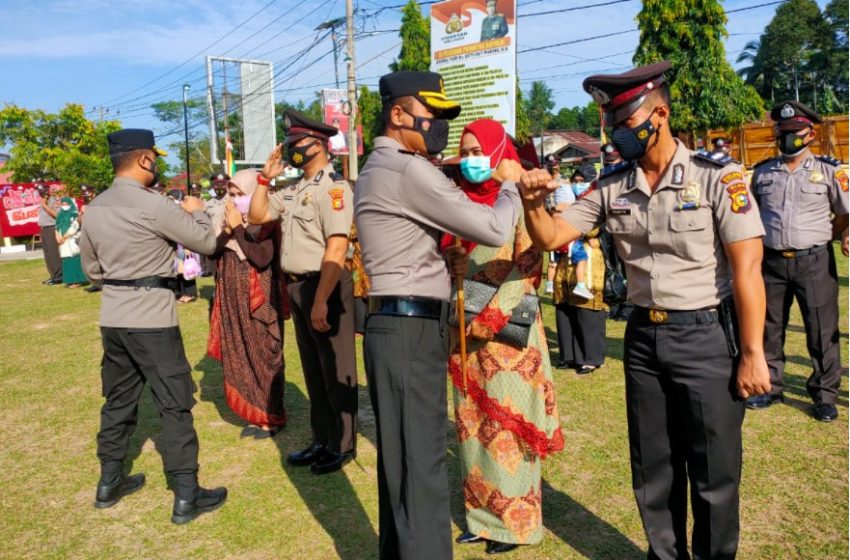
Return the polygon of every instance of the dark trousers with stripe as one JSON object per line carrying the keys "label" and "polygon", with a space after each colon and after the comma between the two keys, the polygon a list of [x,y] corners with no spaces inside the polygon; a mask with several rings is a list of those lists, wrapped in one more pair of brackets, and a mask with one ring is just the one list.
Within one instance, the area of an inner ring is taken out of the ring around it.
{"label": "dark trousers with stripe", "polygon": [[137,422],[139,401],[144,385],[148,383],[162,422],[162,434],[158,447],[162,453],[165,471],[176,485],[175,491],[193,491],[195,473],[198,469],[198,438],[193,425],[194,387],[179,327],[156,329],[137,329],[102,327],[101,332],[104,351],[102,367],[102,391],[106,401],[101,410],[100,430],[97,436],[97,453],[103,467],[103,478],[108,479],[120,475],[122,463],[127,454],[129,441]]}
{"label": "dark trousers with stripe", "polygon": [[787,258],[775,253],[766,251],[763,263],[763,273],[766,291],[767,307],[764,341],[765,353],[771,377],[772,392],[780,395],[783,391],[783,377],[785,362],[784,346],[792,301],[796,299],[801,310],[806,336],[807,347],[812,363],[812,372],[806,384],[808,393],[815,402],[834,404],[840,385],[841,370],[838,319],[838,288],[836,264],[831,243],[825,250],[809,255]]}
{"label": "dark trousers with stripe", "polygon": [[449,337],[445,305],[442,319],[372,315],[368,317],[364,342],[365,363],[371,399],[377,423],[378,460],[380,558],[384,560],[396,559],[413,560],[443,560],[452,558],[450,499],[446,462],[447,402],[447,372]]}
{"label": "dark trousers with stripe", "polygon": [[564,362],[573,362],[579,365],[601,366],[604,362],[606,351],[606,324],[607,312],[575,307],[567,303],[561,303],[556,306],[556,322],[559,345],[559,359]]}
{"label": "dark trousers with stripe", "polygon": [[340,280],[328,298],[327,322],[332,328],[326,332],[314,330],[311,320],[311,313],[320,277],[316,276],[297,282],[288,283],[287,287],[299,353],[310,403],[310,419],[314,443],[320,443],[335,453],[346,453],[356,450],[358,395],[354,334],[353,286],[350,273],[343,270]]}
{"label": "dark trousers with stripe", "polygon": [[58,282],[62,282],[62,262],[57,242],[55,236],[56,231],[54,226],[41,227],[40,236],[44,257],[46,267],[50,276],[49,279]]}
{"label": "dark trousers with stripe", "polygon": [[739,537],[739,487],[742,463],[741,429],[744,415],[743,401],[737,398],[735,384],[736,361],[730,356],[725,333],[718,323],[690,325],[656,325],[638,314],[632,314],[626,329],[625,361],[627,408],[633,488],[650,547],[648,558],[666,560],[690,559],[686,532],[689,489],[694,520],[692,542],[693,558],[720,560],[735,558]]}

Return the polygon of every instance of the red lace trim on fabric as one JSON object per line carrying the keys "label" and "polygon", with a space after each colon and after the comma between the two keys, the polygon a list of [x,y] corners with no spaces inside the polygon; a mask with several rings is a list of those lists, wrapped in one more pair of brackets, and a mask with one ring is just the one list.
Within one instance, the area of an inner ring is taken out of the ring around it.
{"label": "red lace trim on fabric", "polygon": [[210,319],[210,325],[207,349],[207,354],[214,359],[220,362],[222,361],[221,318],[221,305],[220,298],[215,297],[212,312]]}
{"label": "red lace trim on fabric", "polygon": [[258,310],[266,301],[266,298],[264,294],[257,270],[252,266],[250,270],[249,285],[249,299],[250,311],[252,314]]}
{"label": "red lace trim on fabric", "polygon": [[[486,415],[500,424],[504,428],[522,439],[540,459],[544,459],[549,455],[564,448],[564,440],[560,425],[556,429],[550,439],[545,433],[528,421],[520,414],[512,412],[501,405],[497,400],[492,398],[473,380],[467,378],[467,393]],[[451,362],[449,369],[453,384],[457,389],[462,390],[463,384],[461,371],[457,363]]]}
{"label": "red lace trim on fabric", "polygon": [[246,400],[233,388],[225,382],[224,384],[226,401],[229,407],[239,416],[248,422],[254,425],[267,426],[285,426],[287,419],[286,413],[280,416],[270,415],[253,406]]}

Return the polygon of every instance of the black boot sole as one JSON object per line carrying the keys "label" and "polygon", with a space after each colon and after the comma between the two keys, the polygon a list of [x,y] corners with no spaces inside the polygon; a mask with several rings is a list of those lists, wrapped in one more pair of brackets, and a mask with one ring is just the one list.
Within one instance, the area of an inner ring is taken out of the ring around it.
{"label": "black boot sole", "polygon": [[145,485],[146,480],[142,477],[142,482],[137,486],[122,492],[119,496],[112,500],[107,501],[103,501],[95,500],[94,505],[95,509],[105,509],[110,508],[117,504],[121,499],[134,493],[142,489]]}
{"label": "black boot sole", "polygon": [[202,514],[214,511],[222,506],[227,500],[227,495],[225,495],[220,502],[215,504],[194,510],[192,513],[185,515],[172,515],[171,520],[172,524],[181,525],[186,524],[192,521]]}

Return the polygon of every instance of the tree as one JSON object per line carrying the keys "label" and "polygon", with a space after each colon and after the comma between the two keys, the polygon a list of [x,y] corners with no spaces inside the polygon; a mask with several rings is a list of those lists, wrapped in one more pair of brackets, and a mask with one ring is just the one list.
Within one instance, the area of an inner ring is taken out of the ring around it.
{"label": "tree", "polygon": [[749,120],[761,118],[764,108],[763,100],[752,87],[744,83],[726,60],[723,40],[727,35],[725,27],[727,18],[718,0],[702,0],[695,2],[685,2],[681,0],[644,0],[642,9],[637,17],[640,34],[639,45],[634,57],[635,64],[642,65],[665,60],[671,61],[673,65],[667,76],[673,104],[671,127],[676,131],[693,133],[711,128],[725,128],[738,126]]}
{"label": "tree", "polygon": [[324,119],[321,92],[315,92],[312,101],[308,104],[303,99],[294,104],[287,102],[280,102],[275,105],[275,113],[278,141],[282,142],[286,135],[284,125],[284,112],[287,110],[293,110],[311,119],[323,122]]}
{"label": "tree", "polygon": [[824,15],[831,33],[832,45],[825,57],[825,71],[828,87],[835,97],[836,108],[827,107],[825,111],[830,112],[836,109],[842,112],[847,110],[849,100],[848,83],[850,83],[850,76],[848,76],[848,66],[850,62],[848,55],[848,9],[849,11],[848,0],[831,0],[824,10]]}
{"label": "tree", "polygon": [[524,107],[529,119],[535,131],[540,132],[546,129],[552,116],[550,112],[554,107],[553,93],[551,88],[547,86],[545,82],[541,81],[533,81],[529,90],[528,96],[525,100]]}
{"label": "tree", "polygon": [[68,104],[54,115],[40,110],[30,110],[14,105],[6,105],[0,112],[0,144],[11,145],[9,161],[3,171],[12,172],[12,181],[27,182],[36,178],[53,179],[63,182],[72,194],[79,194],[81,185],[87,185],[103,191],[112,181],[112,169],[108,154],[107,134],[121,129],[119,121],[105,121],[97,122],[87,119],[82,105]]}
{"label": "tree", "polygon": [[525,144],[532,138],[531,122],[525,108],[525,100],[520,85],[520,83],[518,75],[516,79],[515,118],[515,138],[521,146]]}
{"label": "tree", "polygon": [[409,0],[402,10],[402,18],[399,35],[402,40],[402,46],[398,59],[388,65],[392,71],[406,70],[421,71],[426,71],[430,69],[430,29],[429,20],[424,17],[416,0]]}
{"label": "tree", "polygon": [[[204,122],[208,119],[209,113],[205,99],[188,99],[187,104],[189,127],[189,159],[191,175],[190,180],[194,182],[199,182],[214,172],[214,163],[210,161],[210,140],[208,134],[197,129],[194,125],[199,122]],[[185,171],[186,167],[186,145],[183,136],[184,117],[182,100],[170,100],[152,104],[151,106],[157,119],[173,128],[180,139],[168,144],[169,153],[177,157],[180,162],[178,170]]]}
{"label": "tree", "polygon": [[358,96],[358,118],[363,130],[363,136],[364,158],[372,151],[374,144],[374,138],[382,134],[384,130],[380,130],[380,115],[382,108],[382,103],[379,93],[371,90],[366,86],[361,86]]}

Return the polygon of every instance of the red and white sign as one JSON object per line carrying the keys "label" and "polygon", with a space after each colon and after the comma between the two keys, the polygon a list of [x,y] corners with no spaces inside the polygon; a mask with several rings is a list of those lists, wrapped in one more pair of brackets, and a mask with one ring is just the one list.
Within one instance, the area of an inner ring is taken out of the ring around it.
{"label": "red and white sign", "polygon": [[[323,112],[324,122],[337,128],[340,132],[335,136],[331,137],[329,141],[329,150],[333,155],[347,156],[349,153],[348,140],[349,118],[344,109],[346,104],[347,94],[347,90],[326,89],[322,90]],[[357,124],[357,155],[363,155],[362,126]]]}
{"label": "red and white sign", "polygon": [[[20,183],[16,184],[0,184],[0,200],[2,200],[2,210],[0,210],[0,231],[3,237],[23,237],[38,234],[40,230],[38,223],[38,218],[41,199],[34,183]],[[59,183],[41,183],[49,186],[52,193],[63,186]]]}

